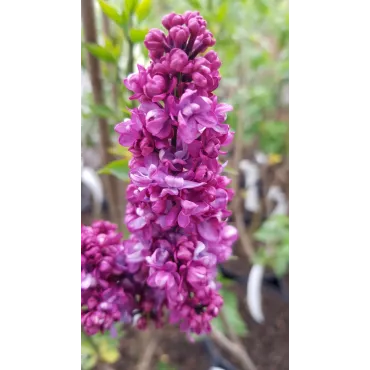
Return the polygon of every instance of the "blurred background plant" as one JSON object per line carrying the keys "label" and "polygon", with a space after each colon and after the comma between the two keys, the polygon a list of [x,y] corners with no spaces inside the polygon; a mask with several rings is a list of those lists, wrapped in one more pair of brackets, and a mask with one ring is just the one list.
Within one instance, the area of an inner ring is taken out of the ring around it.
{"label": "blurred background plant", "polygon": [[[240,271],[242,277],[253,264],[264,266],[267,271],[272,271],[277,280],[282,279],[288,274],[289,250],[288,210],[289,188],[289,21],[289,5],[287,0],[93,0],[82,0],[81,92],[82,122],[81,141],[83,162],[87,167],[95,170],[103,181],[105,200],[101,206],[103,217],[119,224],[121,230],[127,235],[123,221],[125,206],[125,190],[128,179],[128,162],[131,154],[117,143],[114,125],[130,117],[129,110],[135,103],[128,98],[131,93],[123,86],[122,79],[137,70],[137,64],[148,65],[149,61],[143,42],[148,29],[159,28],[162,16],[171,12],[182,13],[187,10],[198,10],[206,20],[217,41],[215,48],[223,64],[221,70],[222,79],[217,92],[219,100],[234,105],[234,110],[228,116],[228,122],[236,133],[233,145],[228,150],[229,165],[225,168],[233,179],[233,185],[236,195],[232,205],[233,215],[231,222],[235,222],[241,238],[235,247],[235,255],[243,267]],[[223,317],[228,317],[228,323],[221,317],[214,321],[214,325],[225,337],[246,336],[248,329],[240,310],[240,298],[232,292],[234,287],[247,281],[237,277],[227,278],[221,274],[225,303]],[[83,369],[92,369],[101,362],[110,363],[116,362],[119,358],[118,343],[120,336],[113,339],[108,335],[91,338],[82,337]],[[91,222],[93,203],[91,199],[91,206],[83,210],[83,223]],[[90,199],[95,197],[84,186],[81,191]],[[173,368],[158,360],[158,368]]]}

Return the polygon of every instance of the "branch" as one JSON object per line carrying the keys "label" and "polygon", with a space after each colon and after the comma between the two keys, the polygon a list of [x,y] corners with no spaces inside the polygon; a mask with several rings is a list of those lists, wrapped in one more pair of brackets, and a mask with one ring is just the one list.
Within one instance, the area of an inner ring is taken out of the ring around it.
{"label": "branch", "polygon": [[214,328],[213,327],[210,335],[212,339],[218,345],[224,350],[230,353],[234,357],[236,358],[242,367],[243,370],[257,370],[255,365],[249,356],[246,350],[240,345],[231,341],[221,332]]}
{"label": "branch", "polygon": [[252,241],[245,227],[244,220],[243,216],[240,210],[240,203],[242,203],[242,200],[239,195],[234,198],[238,200],[238,203],[234,202],[235,206],[233,208],[233,212],[236,226],[242,247],[244,252],[250,261],[251,261],[254,255],[254,249]]}
{"label": "branch", "polygon": [[[109,64],[108,66],[108,70],[110,74],[110,75],[114,75],[114,82],[112,86],[112,94],[113,102],[116,115],[118,112],[118,88],[117,84],[119,81],[118,70],[118,66],[116,65]],[[112,34],[108,17],[102,12],[103,31],[105,35],[108,39],[111,39]]]}
{"label": "branch", "polygon": [[[103,88],[101,77],[100,65],[98,60],[92,54],[88,53],[88,67],[93,93],[94,100],[95,104],[102,105],[104,104]],[[82,21],[85,35],[85,41],[91,43],[96,43],[97,39],[95,21],[94,5],[92,0],[81,0]],[[116,180],[113,176],[109,176],[104,179],[107,196],[109,204],[110,216],[112,221],[120,226],[122,222],[119,209],[119,203],[117,197],[117,191],[118,185]],[[108,151],[111,146],[108,121],[102,117],[98,117],[99,126],[100,148],[101,148],[103,165],[104,165],[115,159]]]}
{"label": "branch", "polygon": [[[110,64],[107,66],[110,77],[113,78],[112,89],[111,87],[113,105],[115,114],[118,118],[121,114],[119,107],[119,88],[120,82],[118,62],[115,64]],[[127,201],[125,195],[126,185],[120,183],[122,182],[116,180],[116,200],[120,214],[120,220],[123,221],[123,214],[125,213],[126,205]],[[114,31],[110,26],[110,21],[103,11],[102,14],[103,32],[108,39],[112,39],[112,36],[114,36]],[[120,230],[123,234],[123,236],[128,235],[128,231],[126,225],[121,222],[119,226]]]}
{"label": "branch", "polygon": [[151,368],[151,361],[157,347],[159,340],[159,334],[155,333],[153,329],[148,328],[146,332],[143,333],[143,343],[144,351],[140,361],[137,366],[137,370],[150,370]]}

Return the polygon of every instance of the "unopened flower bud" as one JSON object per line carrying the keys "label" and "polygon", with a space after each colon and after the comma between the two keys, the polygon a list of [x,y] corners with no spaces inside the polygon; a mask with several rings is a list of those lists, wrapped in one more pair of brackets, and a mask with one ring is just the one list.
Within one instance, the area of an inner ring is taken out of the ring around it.
{"label": "unopened flower bud", "polygon": [[162,18],[162,25],[168,30],[175,26],[182,25],[184,24],[184,20],[182,16],[178,14],[172,13],[170,13]]}
{"label": "unopened flower bud", "polygon": [[190,35],[189,30],[187,27],[182,25],[183,26],[176,26],[171,28],[169,32],[169,34],[172,40],[173,44],[176,48],[181,48],[186,42],[189,36]]}

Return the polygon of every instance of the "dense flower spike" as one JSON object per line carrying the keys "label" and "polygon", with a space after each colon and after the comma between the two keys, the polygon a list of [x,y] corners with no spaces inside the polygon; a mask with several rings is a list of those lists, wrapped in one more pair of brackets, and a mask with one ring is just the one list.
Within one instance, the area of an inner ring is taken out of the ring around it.
{"label": "dense flower spike", "polygon": [[[220,79],[219,70],[221,63],[215,51],[210,51],[203,56],[199,55],[215,44],[214,36],[206,29],[207,23],[197,12],[187,12],[182,15],[172,13],[163,18],[162,23],[168,34],[156,28],[150,31],[144,41],[152,61],[149,67],[138,66],[138,72],[129,76],[124,81],[125,86],[134,93],[130,99],[139,100],[140,106],[131,110],[131,118],[120,123],[115,128],[121,145],[127,146],[133,155],[130,164],[130,184],[127,190],[128,203],[125,220],[128,229],[132,234],[131,239],[120,243],[116,242],[114,231],[108,228],[103,233],[107,251],[100,246],[99,240],[104,238],[95,231],[97,226],[83,229],[84,239],[82,248],[83,266],[84,303],[88,309],[83,314],[83,326],[90,333],[105,329],[113,322],[119,319],[117,310],[127,319],[132,318],[136,312],[140,316],[137,326],[143,329],[151,319],[159,326],[163,323],[165,313],[164,308],[168,310],[170,323],[178,323],[183,331],[196,334],[207,333],[211,330],[210,322],[218,313],[224,301],[218,293],[219,285],[216,281],[217,264],[226,260],[232,252],[231,248],[237,237],[236,229],[225,222],[231,213],[226,208],[233,195],[232,190],[227,188],[230,180],[222,174],[224,166],[218,160],[224,146],[231,142],[233,135],[225,121],[227,112],[233,107],[218,102],[213,92],[218,86]],[[93,259],[91,263],[85,259],[91,255]],[[89,306],[89,298],[94,304]]]}
{"label": "dense flower spike", "polygon": [[121,234],[117,232],[117,226],[105,221],[96,221],[90,226],[81,226],[81,322],[86,334],[91,335],[110,329],[115,321],[132,322],[136,312],[147,316],[155,308],[164,303],[160,293],[146,285],[145,279],[148,274],[149,267],[143,263],[146,255],[140,242],[134,238],[122,242]]}

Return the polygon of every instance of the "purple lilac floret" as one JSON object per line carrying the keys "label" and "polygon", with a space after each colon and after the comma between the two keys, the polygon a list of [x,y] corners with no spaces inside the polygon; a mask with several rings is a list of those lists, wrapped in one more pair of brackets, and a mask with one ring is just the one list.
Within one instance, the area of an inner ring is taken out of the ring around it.
{"label": "purple lilac floret", "polygon": [[[197,12],[186,12],[182,15],[172,13],[164,17],[162,23],[168,34],[158,29],[150,30],[144,42],[151,59],[149,67],[138,66],[138,71],[124,80],[124,85],[134,93],[130,98],[140,101],[139,107],[131,110],[131,118],[115,126],[121,145],[128,147],[132,155],[129,174],[131,182],[127,189],[128,205],[126,211],[125,222],[132,238],[121,243],[112,236],[117,231],[107,230],[107,240],[113,240],[108,249],[112,254],[102,254],[97,246],[93,267],[83,267],[84,281],[95,281],[83,302],[93,296],[99,304],[83,312],[83,324],[88,333],[106,329],[115,321],[122,319],[133,320],[134,312],[138,314],[137,326],[144,329],[150,320],[161,326],[168,310],[169,323],[178,323],[182,331],[199,334],[210,333],[210,321],[219,314],[223,301],[218,292],[220,285],[216,280],[217,264],[225,261],[232,252],[232,245],[237,238],[237,230],[226,222],[231,213],[226,207],[233,196],[233,191],[227,187],[231,180],[222,174],[224,166],[219,161],[219,156],[226,153],[221,149],[232,142],[233,134],[226,122],[227,112],[233,110],[230,105],[218,102],[213,92],[218,86],[220,79],[219,69],[221,64],[216,52],[205,50],[216,43],[213,35],[206,29],[207,23]],[[108,312],[104,310],[105,289],[113,289]],[[100,238],[94,232],[96,225],[82,230],[86,238]]]}

